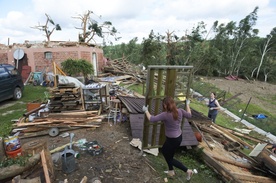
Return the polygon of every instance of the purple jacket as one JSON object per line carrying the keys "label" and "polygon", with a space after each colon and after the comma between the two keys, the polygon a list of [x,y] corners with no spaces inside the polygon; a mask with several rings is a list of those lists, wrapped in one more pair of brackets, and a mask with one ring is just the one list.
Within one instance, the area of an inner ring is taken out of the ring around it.
{"label": "purple jacket", "polygon": [[178,119],[176,120],[173,119],[173,117],[172,113],[167,112],[163,112],[155,116],[151,115],[150,120],[148,121],[153,122],[163,121],[165,126],[165,135],[170,138],[175,138],[179,137],[182,133],[181,126],[181,122],[183,118],[191,118],[192,116],[191,114],[182,109],[178,109]]}

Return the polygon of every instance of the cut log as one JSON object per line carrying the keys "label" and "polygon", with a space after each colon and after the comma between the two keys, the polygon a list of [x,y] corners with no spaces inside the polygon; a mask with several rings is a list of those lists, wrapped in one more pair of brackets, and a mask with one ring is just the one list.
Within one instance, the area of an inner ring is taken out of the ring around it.
{"label": "cut log", "polygon": [[21,179],[21,176],[19,175],[17,176],[12,179],[12,183],[41,183],[41,181],[40,177],[36,177],[31,179]]}
{"label": "cut log", "polygon": [[36,154],[28,159],[25,166],[16,165],[12,165],[8,167],[2,168],[0,170],[0,180],[4,180],[5,179],[14,177],[21,174],[26,171],[33,167],[34,166],[39,162],[40,158],[40,154]]}
{"label": "cut log", "polygon": [[54,167],[51,155],[49,150],[48,149],[48,142],[47,140],[39,139],[35,139],[37,140],[28,141],[28,142],[23,144],[22,147],[23,151],[23,155],[34,155],[41,152],[42,151],[44,152],[44,156],[46,160],[47,166],[47,168],[49,172],[51,179],[55,178],[54,177]]}

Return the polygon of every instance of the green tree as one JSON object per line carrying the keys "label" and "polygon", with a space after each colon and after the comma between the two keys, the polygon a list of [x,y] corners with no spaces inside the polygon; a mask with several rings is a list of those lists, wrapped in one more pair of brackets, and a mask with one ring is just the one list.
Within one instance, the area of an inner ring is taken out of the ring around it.
{"label": "green tree", "polygon": [[138,64],[140,63],[141,51],[141,45],[139,44],[137,44],[138,38],[136,37],[129,41],[130,42],[126,45],[126,49],[125,52],[128,57],[128,60],[134,64]]}
{"label": "green tree", "polygon": [[230,74],[231,74],[235,71],[236,71],[236,75],[239,75],[239,70],[241,65],[242,64],[238,62],[242,62],[244,59],[244,58],[241,53],[245,47],[249,46],[247,45],[246,45],[248,39],[253,37],[257,35],[259,31],[258,29],[254,29],[252,28],[256,25],[257,17],[257,13],[258,7],[256,7],[252,12],[239,22],[239,26],[238,26],[236,31],[234,35],[234,48],[233,55],[230,66]]}
{"label": "green tree", "polygon": [[209,58],[213,58],[210,53],[212,50],[207,40],[203,38],[207,31],[206,32],[206,27],[205,23],[201,21],[197,25],[197,26],[192,29],[191,33],[186,36],[185,35],[186,39],[184,43],[185,47],[183,47],[183,50],[187,56],[186,57],[185,65],[191,65],[195,68],[193,69],[194,73],[200,72],[201,73],[208,73],[214,60],[213,60]]}
{"label": "green tree", "polygon": [[169,30],[166,34],[166,50],[167,56],[166,54],[167,65],[186,65],[184,61],[185,57],[185,55],[183,51],[183,44],[185,40],[185,38],[184,36],[180,37],[175,34],[174,35],[174,30],[173,32],[169,32]]}
{"label": "green tree", "polygon": [[146,67],[149,65],[161,65],[166,63],[165,56],[165,49],[161,40],[162,40],[161,36],[159,35],[155,35],[153,31],[153,29],[150,33],[148,38],[147,39],[143,39],[141,46],[142,46],[141,51],[141,63],[143,63]]}
{"label": "green tree", "polygon": [[[274,71],[273,67],[269,67],[272,66],[274,66],[274,64],[273,60],[275,60],[275,54],[274,54],[276,50],[276,27],[271,30],[270,34],[267,35],[265,39],[262,39],[261,45],[262,45],[260,49],[261,54],[261,58],[258,65],[255,78],[258,79],[261,71],[261,68],[264,64],[263,71],[265,83],[267,81],[268,77],[269,74]],[[266,63],[263,62],[268,62]],[[253,73],[252,74],[253,76]]]}
{"label": "green tree", "polygon": [[217,26],[214,26],[214,31],[216,34],[214,38],[214,45],[220,50],[224,53],[223,60],[223,65],[221,69],[226,74],[234,74],[239,75],[240,69],[243,65],[242,62],[246,60],[251,55],[247,54],[250,49],[252,52],[251,46],[249,43],[251,39],[255,37],[258,33],[258,29],[252,29],[256,24],[257,18],[257,14],[258,6],[250,14],[240,21],[238,25],[232,21],[227,24],[222,24],[218,25],[216,21]]}

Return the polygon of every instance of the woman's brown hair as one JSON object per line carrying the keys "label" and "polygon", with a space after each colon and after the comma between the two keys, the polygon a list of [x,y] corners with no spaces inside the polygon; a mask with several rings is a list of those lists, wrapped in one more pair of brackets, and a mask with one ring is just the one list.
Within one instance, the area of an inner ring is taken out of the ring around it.
{"label": "woman's brown hair", "polygon": [[172,97],[168,96],[169,97],[165,97],[163,100],[163,107],[164,111],[171,112],[175,121],[176,120],[178,119],[178,113],[176,105],[174,99]]}

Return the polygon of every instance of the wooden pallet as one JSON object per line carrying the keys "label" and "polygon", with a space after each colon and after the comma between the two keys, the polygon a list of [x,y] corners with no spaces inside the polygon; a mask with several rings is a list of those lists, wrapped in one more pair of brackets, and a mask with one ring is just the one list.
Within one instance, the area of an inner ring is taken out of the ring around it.
{"label": "wooden pallet", "polygon": [[72,94],[79,94],[80,92],[80,88],[79,87],[77,88],[60,88],[62,89],[58,88],[56,88],[50,92],[54,93],[52,94],[56,94],[61,95],[69,93]]}

